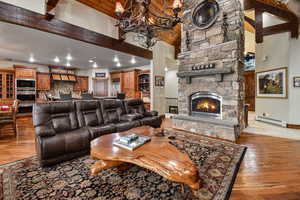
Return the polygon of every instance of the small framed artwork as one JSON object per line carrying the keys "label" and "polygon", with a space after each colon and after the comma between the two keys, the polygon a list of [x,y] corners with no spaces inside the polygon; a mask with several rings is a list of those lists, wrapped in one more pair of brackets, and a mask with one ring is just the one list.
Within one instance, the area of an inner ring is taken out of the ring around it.
{"label": "small framed artwork", "polygon": [[95,73],[95,77],[98,78],[105,78],[106,77],[106,73]]}
{"label": "small framed artwork", "polygon": [[257,97],[260,98],[287,98],[288,87],[287,76],[287,67],[283,67],[285,68],[280,68],[266,71],[258,72],[256,73],[256,77]]}
{"label": "small framed artwork", "polygon": [[296,88],[300,88],[300,77],[295,77],[293,79],[295,89]]}
{"label": "small framed artwork", "polygon": [[164,87],[164,76],[155,76],[155,86],[162,87]]}

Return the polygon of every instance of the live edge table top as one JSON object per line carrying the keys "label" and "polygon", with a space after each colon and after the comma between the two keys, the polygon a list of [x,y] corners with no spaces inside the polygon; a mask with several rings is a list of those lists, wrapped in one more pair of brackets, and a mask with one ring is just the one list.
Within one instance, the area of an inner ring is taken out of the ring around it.
{"label": "live edge table top", "polygon": [[[161,130],[146,126],[142,126],[124,132],[111,134],[102,136],[96,139],[91,142],[91,157],[98,160],[91,168],[92,175],[96,175],[103,170],[116,167],[119,171],[126,170],[132,164],[134,164],[153,171],[169,180],[187,184],[194,190],[200,189],[201,181],[198,174],[198,170],[187,154],[178,150],[177,148],[169,143],[171,141],[166,137],[158,136]],[[132,151],[113,145],[113,141],[120,137],[132,133],[140,134],[151,137],[151,141]]]}

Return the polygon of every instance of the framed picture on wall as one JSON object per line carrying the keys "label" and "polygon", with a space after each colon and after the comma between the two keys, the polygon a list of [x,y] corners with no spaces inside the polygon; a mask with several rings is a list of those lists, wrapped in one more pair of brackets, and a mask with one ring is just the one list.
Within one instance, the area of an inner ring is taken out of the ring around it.
{"label": "framed picture on wall", "polygon": [[256,85],[257,97],[260,98],[287,98],[288,85],[287,78],[287,67],[283,67],[283,68],[274,69],[266,71],[258,72],[256,74]]}
{"label": "framed picture on wall", "polygon": [[164,76],[155,76],[155,86],[162,87],[164,86]]}
{"label": "framed picture on wall", "polygon": [[295,88],[300,88],[300,77],[294,77],[293,79],[293,83],[295,84],[293,84]]}

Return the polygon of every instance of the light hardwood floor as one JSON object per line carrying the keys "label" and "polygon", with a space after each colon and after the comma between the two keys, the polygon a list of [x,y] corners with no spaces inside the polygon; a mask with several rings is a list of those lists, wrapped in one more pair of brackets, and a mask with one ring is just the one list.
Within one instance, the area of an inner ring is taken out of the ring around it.
{"label": "light hardwood floor", "polygon": [[[230,200],[300,200],[300,141],[266,136],[243,133],[237,143],[247,146],[248,150],[246,154],[237,177]],[[0,164],[2,164],[21,159],[35,155],[34,132],[31,118],[24,118],[22,119],[18,119],[19,140],[16,140],[6,128],[1,130],[0,135]],[[170,127],[170,120],[165,120],[162,127]]]}

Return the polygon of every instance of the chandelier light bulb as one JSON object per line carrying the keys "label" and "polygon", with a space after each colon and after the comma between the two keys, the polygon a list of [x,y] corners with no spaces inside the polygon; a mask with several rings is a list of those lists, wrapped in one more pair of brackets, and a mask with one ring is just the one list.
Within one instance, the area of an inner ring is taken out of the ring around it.
{"label": "chandelier light bulb", "polygon": [[120,2],[116,2],[115,13],[118,15],[120,15],[124,13],[125,11],[125,10],[121,3]]}
{"label": "chandelier light bulb", "polygon": [[173,5],[173,9],[181,9],[183,6],[182,2],[180,1],[182,0],[174,0]]}
{"label": "chandelier light bulb", "polygon": [[97,68],[98,66],[96,62],[93,64],[93,68]]}

